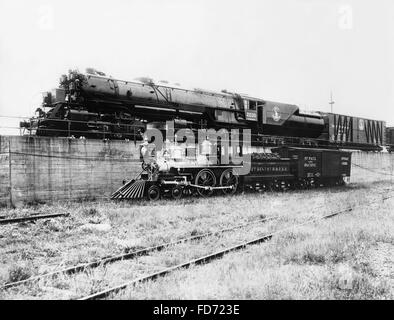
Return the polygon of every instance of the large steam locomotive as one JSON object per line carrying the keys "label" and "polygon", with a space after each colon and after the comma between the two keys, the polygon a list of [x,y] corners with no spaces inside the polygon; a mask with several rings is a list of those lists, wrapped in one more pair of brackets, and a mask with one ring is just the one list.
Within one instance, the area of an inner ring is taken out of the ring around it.
{"label": "large steam locomotive", "polygon": [[117,80],[93,69],[88,69],[86,73],[72,71],[61,77],[59,88],[47,93],[44,97],[42,108],[37,109],[38,115],[19,125],[33,134],[44,136],[68,136],[93,138],[130,139],[141,140],[143,133],[150,124],[162,129],[167,120],[174,121],[176,128],[188,128],[195,130],[202,128],[224,129],[252,129],[252,143],[263,145],[275,145],[282,144],[324,146],[343,146],[361,149],[377,149],[384,144],[385,134],[385,123],[383,122],[328,113],[310,113],[302,112],[297,105],[274,102],[227,91],[215,92],[198,89],[186,89],[164,83],[157,84],[147,77],[132,81]]}

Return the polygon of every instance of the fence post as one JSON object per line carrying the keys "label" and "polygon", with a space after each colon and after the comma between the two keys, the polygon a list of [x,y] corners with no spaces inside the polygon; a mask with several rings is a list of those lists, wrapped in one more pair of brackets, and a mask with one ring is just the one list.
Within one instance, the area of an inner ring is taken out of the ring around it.
{"label": "fence post", "polygon": [[9,149],[8,147],[9,151],[9,194],[10,206],[13,207],[14,207],[12,193],[12,163],[11,154],[12,156],[11,149],[11,140],[9,140]]}

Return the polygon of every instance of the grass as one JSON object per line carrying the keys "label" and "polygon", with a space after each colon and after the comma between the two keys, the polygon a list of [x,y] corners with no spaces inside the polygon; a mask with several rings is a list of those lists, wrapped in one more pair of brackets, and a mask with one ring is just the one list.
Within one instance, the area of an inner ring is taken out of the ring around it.
{"label": "grass", "polygon": [[8,274],[9,274],[8,281],[11,282],[21,281],[27,279],[32,276],[30,268],[28,266],[20,265],[15,265],[10,267]]}
{"label": "grass", "polygon": [[[337,188],[281,193],[255,193],[205,199],[183,199],[179,201],[159,201],[155,203],[141,202],[137,203],[98,201],[47,204],[15,209],[0,209],[0,215],[15,216],[28,215],[37,212],[71,213],[70,217],[64,217],[21,224],[0,226],[0,283],[19,280],[30,276],[111,255],[248,222],[258,218],[280,215],[290,223],[296,220],[318,215],[350,205],[359,205],[366,201],[379,198],[376,194],[390,187],[389,183],[379,183],[350,185],[346,188]],[[115,297],[129,299],[208,299],[212,298],[235,299],[391,299],[394,292],[388,275],[383,276],[371,259],[380,249],[379,244],[394,245],[394,233],[393,200],[387,200],[366,210],[360,206],[354,212],[319,223],[288,231],[265,244],[253,246],[206,265],[175,273],[167,277],[127,290]],[[258,225],[234,233],[196,243],[189,243],[145,257],[139,257],[138,266],[131,261],[101,267],[73,277],[65,276],[27,286],[23,286],[0,292],[1,299],[31,298],[74,298],[87,293],[91,293],[113,283],[119,283],[143,273],[146,268],[168,267],[228,245],[251,238],[259,233],[273,228],[274,224],[268,224],[263,227]],[[109,225],[111,229],[97,229],[93,226]],[[311,209],[322,206],[318,211]]]}
{"label": "grass", "polygon": [[[132,288],[117,296],[116,298],[133,299],[392,299],[394,295],[393,278],[381,276],[378,269],[372,267],[373,262],[372,258],[380,243],[386,243],[394,247],[394,231],[393,200],[371,208],[359,208],[352,213],[313,225],[286,232],[283,236],[275,237],[267,244],[254,246],[245,251],[233,253],[218,261],[185,271],[180,271],[162,279]],[[393,259],[391,255],[391,268],[393,268]]]}

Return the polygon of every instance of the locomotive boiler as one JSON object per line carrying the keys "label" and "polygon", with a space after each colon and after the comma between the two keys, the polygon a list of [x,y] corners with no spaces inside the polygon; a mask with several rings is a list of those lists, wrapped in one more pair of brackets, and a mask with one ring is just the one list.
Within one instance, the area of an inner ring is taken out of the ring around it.
{"label": "locomotive boiler", "polygon": [[47,93],[44,98],[43,107],[38,110],[39,116],[31,120],[32,124],[28,122],[22,123],[22,127],[35,130],[37,135],[53,135],[66,136],[70,134],[77,136],[90,136],[105,132],[109,138],[129,138],[142,132],[146,123],[153,122],[164,122],[168,120],[177,120],[191,128],[228,128],[250,128],[253,134],[276,135],[316,138],[320,136],[324,126],[323,116],[316,114],[303,114],[296,105],[275,102],[224,91],[219,93],[200,89],[187,89],[161,84],[155,84],[150,78],[141,78],[137,80],[129,81],[118,80],[90,70],[88,74],[75,71],[61,77],[59,88]]}
{"label": "locomotive boiler", "polygon": [[157,84],[151,78],[141,78],[131,81],[127,81],[115,79],[93,69],[87,69],[86,73],[71,71],[61,77],[59,87],[45,94],[42,107],[37,109],[37,116],[21,123],[20,126],[31,134],[47,136],[72,136],[76,137],[141,140],[144,132],[149,124],[154,124],[159,128],[164,128],[166,121],[174,121],[175,127],[195,130],[203,128],[222,129],[250,129],[252,134],[252,143],[263,145],[277,145],[288,144],[301,146],[308,145],[318,147],[339,146],[374,149],[384,144],[385,134],[385,126],[384,122],[319,112],[302,112],[297,105],[276,102],[227,91],[216,92],[194,88],[189,89],[161,82]]}

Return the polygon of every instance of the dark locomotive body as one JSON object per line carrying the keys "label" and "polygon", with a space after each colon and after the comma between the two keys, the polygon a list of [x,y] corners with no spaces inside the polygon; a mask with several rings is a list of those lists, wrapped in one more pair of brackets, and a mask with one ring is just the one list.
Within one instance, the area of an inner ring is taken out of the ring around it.
{"label": "dark locomotive body", "polygon": [[386,130],[386,138],[388,150],[390,152],[394,152],[394,127],[388,127]]}
{"label": "dark locomotive body", "polygon": [[125,81],[114,79],[94,70],[84,74],[71,70],[68,75],[62,76],[59,88],[45,96],[42,108],[38,109],[38,116],[26,122],[21,123],[21,127],[27,129],[33,134],[51,136],[71,136],[78,137],[141,140],[148,123],[161,123],[163,128],[166,121],[174,121],[177,128],[188,128],[195,130],[203,128],[222,129],[250,129],[252,133],[252,142],[256,145],[311,145],[317,147],[345,147],[379,151],[379,147],[385,144],[385,122],[325,113],[302,113],[297,105],[274,102],[226,91],[214,92],[198,89],[186,89],[164,83],[156,84],[149,78],[142,78],[132,81]]}
{"label": "dark locomotive body", "polygon": [[129,181],[111,195],[111,199],[133,199],[146,198],[150,200],[156,200],[163,196],[179,199],[183,196],[195,194],[205,197],[210,196],[214,193],[233,194],[240,190],[246,191],[251,190],[265,191],[272,190],[303,189],[323,186],[342,185],[350,177],[351,163],[351,152],[323,149],[287,147],[274,148],[272,153],[252,153],[250,157],[250,170],[247,174],[239,175],[239,170],[246,164],[238,165],[229,164],[223,165],[202,165],[179,163],[166,164],[164,171],[155,161],[143,164],[145,171],[138,179]]}

